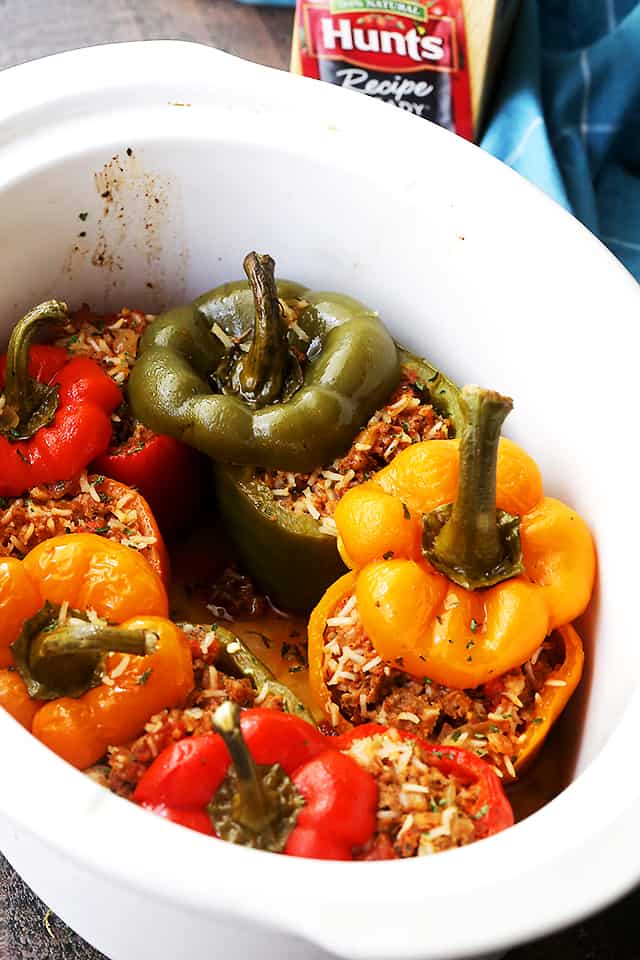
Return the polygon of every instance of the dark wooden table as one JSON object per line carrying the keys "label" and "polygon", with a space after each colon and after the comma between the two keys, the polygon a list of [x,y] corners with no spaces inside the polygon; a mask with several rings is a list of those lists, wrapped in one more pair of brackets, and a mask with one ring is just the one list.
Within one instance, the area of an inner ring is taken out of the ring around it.
{"label": "dark wooden table", "polygon": [[[293,15],[289,9],[245,6],[232,0],[0,0],[0,69],[56,52],[100,43],[159,38],[195,40],[274,67],[287,68]],[[0,960],[98,960],[102,957],[48,911],[46,906],[27,888],[0,855]],[[508,960],[640,960],[640,893],[635,894],[593,919],[554,936],[509,953]],[[593,863],[593,883],[598,883],[597,864]]]}
{"label": "dark wooden table", "polygon": [[274,67],[286,68],[288,64],[292,19],[292,10],[285,8],[248,6],[228,0],[0,0],[0,69],[46,55],[95,44],[148,39],[181,39],[208,43],[230,53]]}

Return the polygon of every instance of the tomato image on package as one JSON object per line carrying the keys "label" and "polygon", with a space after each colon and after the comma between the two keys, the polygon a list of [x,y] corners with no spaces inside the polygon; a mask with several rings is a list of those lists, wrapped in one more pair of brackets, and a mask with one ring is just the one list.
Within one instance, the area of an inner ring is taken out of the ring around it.
{"label": "tomato image on package", "polygon": [[409,0],[297,0],[296,21],[294,41],[301,73],[371,96],[421,117],[431,120],[468,139],[474,138],[462,0],[432,0],[420,3]]}

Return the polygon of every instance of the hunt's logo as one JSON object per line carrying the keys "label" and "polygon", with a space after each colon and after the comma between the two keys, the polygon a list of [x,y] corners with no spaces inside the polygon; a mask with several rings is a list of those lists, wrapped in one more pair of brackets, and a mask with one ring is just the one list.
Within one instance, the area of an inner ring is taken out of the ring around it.
{"label": "hunt's logo", "polygon": [[[458,56],[454,18],[429,16],[424,7],[409,2],[382,0],[380,12],[363,13],[361,9],[353,10],[353,0],[340,0],[329,9],[305,4],[306,30],[310,55],[321,59],[346,60],[355,65],[390,72],[403,72],[424,69],[452,72],[458,69]],[[416,7],[425,12],[419,20],[416,14]],[[345,9],[348,2],[352,9]],[[340,5],[340,12],[333,12]],[[393,5],[394,13],[388,12]]]}

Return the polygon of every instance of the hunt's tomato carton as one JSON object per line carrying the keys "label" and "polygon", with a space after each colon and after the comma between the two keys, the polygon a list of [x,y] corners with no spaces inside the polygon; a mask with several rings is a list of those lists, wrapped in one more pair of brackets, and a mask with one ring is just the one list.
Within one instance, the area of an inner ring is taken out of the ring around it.
{"label": "hunt's tomato carton", "polygon": [[513,22],[519,0],[363,0],[297,0],[291,63],[292,71],[368,95],[419,117],[431,120],[468,139],[474,139],[479,131],[490,82],[495,73],[508,31]]}

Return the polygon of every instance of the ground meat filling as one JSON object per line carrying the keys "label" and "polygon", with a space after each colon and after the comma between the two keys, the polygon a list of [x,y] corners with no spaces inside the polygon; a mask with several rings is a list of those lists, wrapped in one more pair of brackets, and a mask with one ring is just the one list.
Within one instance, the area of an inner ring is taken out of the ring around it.
{"label": "ground meat filling", "polygon": [[440,416],[428,401],[428,394],[419,383],[405,376],[387,404],[373,415],[366,426],[355,438],[350,449],[344,457],[337,459],[327,468],[319,468],[311,473],[298,474],[280,471],[259,470],[257,477],[269,487],[281,506],[295,513],[308,514],[315,520],[320,520],[324,532],[335,534],[335,524],[332,518],[337,503],[350,488],[369,479],[393,459],[397,453],[414,443],[435,439],[447,439],[450,435],[451,425],[449,420]]}
{"label": "ground meat filling", "polygon": [[[216,638],[216,630],[203,625],[180,624],[190,641],[193,660],[195,685],[185,704],[181,707],[163,710],[151,717],[145,726],[145,732],[130,744],[111,748],[104,764],[93,770],[93,774],[112,791],[123,797],[130,797],[147,768],[165,747],[183,738],[212,732],[212,716],[223,701],[230,700],[245,708],[256,704],[256,692],[249,679],[238,679],[223,671],[220,664],[223,647]],[[270,695],[262,698],[260,705],[266,708],[281,710],[283,705],[279,697]]]}
{"label": "ground meat filling", "polygon": [[376,721],[418,734],[433,742],[449,742],[468,749],[491,762],[500,778],[511,779],[515,777],[514,760],[528,724],[535,722],[535,712],[540,693],[549,676],[564,660],[564,649],[561,639],[555,634],[548,638],[523,666],[473,690],[456,690],[439,685],[426,677],[422,680],[384,664],[366,635],[359,619],[355,595],[342,600],[328,620],[324,637],[323,672],[331,697],[331,721],[336,727],[341,716],[354,724]]}
{"label": "ground meat filling", "polygon": [[475,811],[478,805],[478,786],[467,786],[454,776],[443,774],[429,763],[419,744],[411,740],[403,740],[395,730],[353,741],[346,753],[377,780],[378,788],[377,828],[375,837],[358,858],[371,858],[371,851],[385,845],[390,846],[396,857],[424,856],[467,844],[475,839]]}
{"label": "ground meat filling", "polygon": [[135,491],[129,491],[116,498],[105,491],[105,477],[89,476],[85,472],[73,480],[32,488],[28,495],[6,501],[0,515],[0,556],[12,556],[20,559],[41,542],[55,536],[71,533],[93,533],[121,543],[144,554],[156,544],[156,537],[151,535],[134,505]]}

